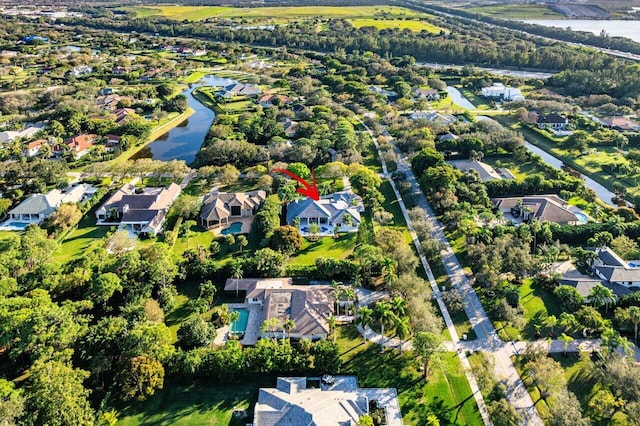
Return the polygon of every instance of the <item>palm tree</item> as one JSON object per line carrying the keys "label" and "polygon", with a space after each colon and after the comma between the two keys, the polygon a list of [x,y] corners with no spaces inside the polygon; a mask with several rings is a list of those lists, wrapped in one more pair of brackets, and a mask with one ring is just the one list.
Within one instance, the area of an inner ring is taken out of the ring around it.
{"label": "palm tree", "polygon": [[601,284],[599,284],[592,288],[589,294],[589,297],[594,307],[598,308],[605,304],[605,312],[608,312],[608,307],[610,303],[615,304],[617,297],[613,291],[609,288],[605,287]]}
{"label": "palm tree", "polygon": [[382,265],[383,280],[387,286],[390,286],[396,282],[398,278],[396,271],[397,262],[389,257],[385,257],[383,260]]}
{"label": "palm tree", "polygon": [[239,287],[239,279],[242,279],[243,275],[243,271],[240,263],[239,262],[235,262],[231,267],[231,275],[234,280],[235,280],[236,286],[236,299],[238,296],[239,290],[238,285]]}
{"label": "palm tree", "polygon": [[551,334],[554,334],[554,330],[553,332],[554,326],[555,326],[558,324],[558,320],[556,316],[552,315],[549,315],[545,320],[545,324],[551,328]]}
{"label": "palm tree", "polygon": [[[346,300],[346,302],[353,302],[355,299],[356,294],[355,293],[354,289],[350,287],[344,287],[342,291],[342,295]],[[347,310],[346,306],[351,306],[354,304],[352,303],[347,303],[345,306],[345,314],[347,313],[346,308]]]}
{"label": "palm tree", "polygon": [[372,324],[373,320],[373,310],[365,306],[357,310],[356,324],[362,326],[364,333],[364,343],[367,344],[367,328]]}
{"label": "palm tree", "polygon": [[568,345],[571,341],[575,340],[570,336],[569,336],[563,332],[559,337],[558,340],[562,341],[563,343],[563,355],[566,356],[567,354]]}
{"label": "palm tree", "polygon": [[402,297],[396,296],[391,301],[391,308],[393,312],[396,316],[401,317],[405,316],[406,312],[406,301]]}
{"label": "palm tree", "polygon": [[381,328],[381,349],[384,350],[385,332],[385,325],[389,323],[393,317],[393,313],[391,309],[391,305],[386,302],[378,302],[374,308],[374,315]]}
{"label": "palm tree", "polygon": [[632,323],[633,323],[634,327],[634,340],[637,345],[638,337],[638,326],[640,323],[640,307],[634,306],[633,306],[628,309],[629,314],[629,318]]}
{"label": "palm tree", "polygon": [[332,184],[330,181],[325,181],[319,184],[319,191],[322,196],[329,194],[332,190],[333,189]]}
{"label": "palm tree", "polygon": [[295,321],[289,318],[290,319],[285,320],[282,326],[285,333],[285,339],[286,337],[287,332],[289,332],[289,339],[291,330],[295,328]]}
{"label": "palm tree", "polygon": [[622,349],[622,353],[623,357],[626,356],[632,357],[634,354],[634,347],[633,343],[629,341],[626,337],[620,337],[619,341],[618,342],[618,347]]}
{"label": "palm tree", "polygon": [[341,300],[343,294],[342,292],[342,288],[338,282],[334,280],[334,281],[331,282],[331,293],[333,293],[334,300],[336,307],[336,311],[337,315],[340,315],[340,298]]}
{"label": "palm tree", "polygon": [[402,352],[402,346],[405,342],[406,338],[410,336],[411,332],[410,320],[408,316],[399,317],[394,315],[394,327],[397,337],[401,340],[398,348],[400,353]]}
{"label": "palm tree", "polygon": [[336,325],[336,318],[332,315],[327,319],[327,323],[329,327],[330,331],[330,332],[332,335],[333,342],[335,343],[336,339],[335,327]]}
{"label": "palm tree", "polygon": [[345,213],[343,216],[342,221],[344,225],[348,228],[350,228],[353,224],[353,218],[350,213]]}
{"label": "palm tree", "polygon": [[317,223],[313,223],[309,225],[308,230],[309,235],[313,241],[318,239],[321,232],[321,228],[319,224]]}
{"label": "palm tree", "polygon": [[615,329],[609,328],[602,333],[601,338],[603,343],[601,343],[604,348],[605,353],[613,353],[617,349],[621,342],[621,338],[620,334]]}
{"label": "palm tree", "polygon": [[574,329],[578,327],[579,323],[575,317],[576,316],[567,312],[563,312],[560,314],[559,321],[559,325],[564,328],[565,331],[569,331]]}

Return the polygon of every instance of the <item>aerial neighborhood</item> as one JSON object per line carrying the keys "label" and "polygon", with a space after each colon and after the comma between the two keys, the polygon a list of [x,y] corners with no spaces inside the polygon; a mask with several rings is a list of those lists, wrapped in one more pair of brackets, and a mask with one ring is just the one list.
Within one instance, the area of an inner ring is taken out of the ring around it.
{"label": "aerial neighborhood", "polygon": [[[0,63],[0,425],[88,425],[197,424],[394,426],[413,425],[635,425],[640,417],[640,347],[640,86],[638,82],[639,41],[633,32],[617,34],[640,18],[631,1],[589,3],[374,3],[187,4],[79,2],[62,1],[47,6],[22,2],[1,6]],[[573,31],[575,18],[598,27],[598,32]]]}

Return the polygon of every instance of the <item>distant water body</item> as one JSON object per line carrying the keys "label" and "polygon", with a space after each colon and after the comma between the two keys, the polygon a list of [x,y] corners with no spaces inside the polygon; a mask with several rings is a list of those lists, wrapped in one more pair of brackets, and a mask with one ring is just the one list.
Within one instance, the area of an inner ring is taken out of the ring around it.
{"label": "distant water body", "polygon": [[626,37],[640,43],[640,21],[634,20],[523,20],[522,22],[550,27],[554,27],[566,29],[568,27],[575,31],[581,31],[590,32],[597,35],[603,30],[611,36],[617,36]]}

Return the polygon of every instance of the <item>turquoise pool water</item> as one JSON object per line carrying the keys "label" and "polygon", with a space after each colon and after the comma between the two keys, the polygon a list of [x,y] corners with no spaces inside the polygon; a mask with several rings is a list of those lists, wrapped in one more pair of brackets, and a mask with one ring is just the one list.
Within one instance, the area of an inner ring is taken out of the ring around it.
{"label": "turquoise pool water", "polygon": [[575,212],[574,214],[578,219],[578,223],[580,224],[584,224],[588,222],[588,216],[585,214],[581,212]]}
{"label": "turquoise pool water", "polygon": [[240,313],[239,319],[231,323],[230,330],[233,333],[244,333],[247,327],[248,320],[249,314],[249,310],[244,308],[231,309]]}
{"label": "turquoise pool water", "polygon": [[240,233],[242,228],[242,222],[234,222],[227,228],[222,230],[221,233],[222,235],[235,234]]}

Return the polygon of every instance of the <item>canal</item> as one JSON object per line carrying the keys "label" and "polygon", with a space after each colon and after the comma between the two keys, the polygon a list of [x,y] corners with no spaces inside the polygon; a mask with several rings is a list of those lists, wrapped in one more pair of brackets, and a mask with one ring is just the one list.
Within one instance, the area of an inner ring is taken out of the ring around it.
{"label": "canal", "polygon": [[156,139],[137,153],[131,159],[148,158],[165,161],[176,160],[183,160],[188,164],[192,162],[200,149],[211,126],[216,114],[210,109],[201,104],[192,94],[193,90],[201,86],[224,86],[237,82],[229,79],[212,76],[205,76],[200,82],[191,85],[181,93],[187,97],[188,104],[195,112],[181,123]]}

